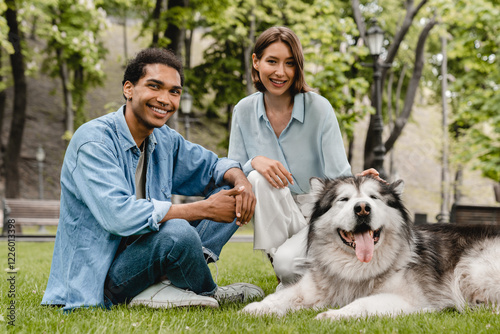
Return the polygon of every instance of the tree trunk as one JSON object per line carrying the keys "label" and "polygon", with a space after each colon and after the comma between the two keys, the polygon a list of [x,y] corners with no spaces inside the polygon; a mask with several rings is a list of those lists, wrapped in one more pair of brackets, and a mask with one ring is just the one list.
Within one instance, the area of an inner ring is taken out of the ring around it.
{"label": "tree trunk", "polygon": [[160,23],[160,17],[162,8],[162,4],[163,0],[156,0],[156,4],[152,14],[152,19],[154,27],[153,28],[152,41],[151,45],[152,47],[156,47],[158,46],[160,27],[159,29]]}
{"label": "tree trunk", "polygon": [[187,69],[191,69],[191,48],[194,29],[184,30],[184,39],[185,59],[185,63],[184,67]]}
{"label": "tree trunk", "polygon": [[[394,60],[402,43],[410,28],[415,17],[419,11],[429,0],[422,0],[414,7],[414,0],[406,0],[406,13],[400,29],[396,32],[392,41],[387,51],[387,55],[385,60],[382,64],[382,69],[381,84],[383,87],[387,71]],[[371,117],[365,143],[364,158],[364,167],[372,165],[374,144],[373,123],[373,117]],[[353,15],[357,25],[361,37],[365,37],[366,28],[362,16],[359,0],[351,0],[351,6],[353,11]],[[416,95],[409,90],[406,95],[405,104],[405,108],[409,108],[410,113]],[[394,131],[400,131],[406,123],[405,118],[398,118]],[[391,140],[390,145],[386,144],[386,152],[389,152],[395,140],[399,137],[400,133],[391,133]],[[413,88],[416,90],[421,74],[420,68],[420,75],[416,81],[411,83],[417,85]],[[420,38],[421,39],[424,32],[422,32]],[[414,74],[419,73],[414,71]],[[415,74],[413,79],[416,79]],[[424,31],[428,28],[426,27]]]}
{"label": "tree trunk", "polygon": [[250,21],[249,36],[247,43],[247,45],[245,45],[243,54],[244,56],[245,78],[246,84],[247,95],[253,94],[253,83],[251,75],[252,67],[253,65],[251,59],[253,47],[255,40],[256,24],[256,20],[254,12],[252,7],[250,14],[249,12],[250,17]]}
{"label": "tree trunk", "polygon": [[128,60],[128,45],[127,26],[128,22],[127,17],[127,9],[124,9],[123,20],[123,40],[124,50],[124,54],[125,64]]}
{"label": "tree trunk", "polygon": [[352,139],[351,137],[348,141],[348,144],[347,157],[349,164],[352,164],[354,148],[354,139],[355,135],[353,133]]}
{"label": "tree trunk", "polygon": [[[396,117],[392,102],[393,101],[392,90],[394,78],[394,73],[395,72],[391,71],[389,77],[387,85],[387,109],[388,119],[389,131],[392,131],[393,125],[394,127],[393,120]],[[389,171],[387,174],[388,178],[387,180],[391,182],[395,180],[396,171],[394,153],[393,149],[389,154]],[[396,102],[397,104],[397,99]]]}
{"label": "tree trunk", "polygon": [[[0,91],[0,134],[1,134],[3,133],[3,127],[5,111],[6,94],[5,90],[1,90],[3,91]],[[0,135],[0,150],[2,157],[0,161],[0,165],[4,164],[3,163],[3,156],[4,148],[3,143],[2,136]],[[3,50],[4,49],[0,48],[0,70],[2,69],[1,64],[3,64]],[[3,84],[4,80],[4,79],[3,75],[0,75],[0,84]]]}
{"label": "tree trunk", "polygon": [[73,85],[74,89],[70,93],[74,105],[73,112],[74,117],[73,122],[73,130],[78,127],[85,123],[87,119],[84,108],[86,100],[86,90],[84,82],[84,75],[85,75],[83,66],[79,65],[74,71],[73,81]]}
{"label": "tree trunk", "polygon": [[74,120],[73,101],[71,92],[68,87],[69,87],[69,76],[66,63],[62,56],[63,50],[59,48],[56,52],[58,60],[60,71],[60,76],[62,84],[63,92],[63,97],[65,109],[65,129],[67,134],[72,135],[74,132]]}
{"label": "tree trunk", "polygon": [[14,98],[12,120],[7,147],[5,164],[6,168],[6,177],[5,196],[8,198],[18,198],[20,194],[19,162],[26,116],[27,86],[25,75],[25,68],[24,59],[21,48],[21,44],[22,36],[18,26],[16,4],[14,0],[5,0],[8,7],[5,13],[6,20],[9,28],[9,40],[14,48],[14,53],[10,55],[12,74],[14,81]]}
{"label": "tree trunk", "polygon": [[231,130],[232,120],[232,116],[234,105],[235,104],[228,104],[226,107],[227,116],[226,121],[227,136],[226,139],[227,144],[229,145],[230,136]]}
{"label": "tree trunk", "polygon": [[448,119],[447,100],[446,93],[448,89],[447,80],[447,39],[446,35],[441,37],[443,59],[441,64],[442,86],[442,155],[441,178],[441,208],[440,213],[438,216],[438,222],[443,223],[449,223],[450,219],[449,210],[449,181],[448,158]]}
{"label": "tree trunk", "polygon": [[454,205],[460,204],[462,199],[462,194],[461,190],[463,183],[463,168],[462,164],[458,164],[457,170],[455,174],[455,180],[453,188],[454,190]]}
{"label": "tree trunk", "polygon": [[[184,39],[183,30],[179,26],[174,24],[170,22],[167,22],[167,27],[164,33],[164,37],[169,38],[170,42],[166,48],[172,50],[180,59],[182,54],[182,43]],[[186,5],[185,0],[168,0],[168,7],[167,11],[169,11],[176,7],[185,7]]]}
{"label": "tree trunk", "polygon": [[425,43],[430,31],[437,23],[434,17],[428,21],[421,33],[417,44],[414,68],[410,83],[406,92],[404,105],[401,113],[396,120],[394,129],[385,144],[386,152],[390,151],[401,134],[404,127],[410,117],[418,86],[421,78],[424,65],[424,57]]}

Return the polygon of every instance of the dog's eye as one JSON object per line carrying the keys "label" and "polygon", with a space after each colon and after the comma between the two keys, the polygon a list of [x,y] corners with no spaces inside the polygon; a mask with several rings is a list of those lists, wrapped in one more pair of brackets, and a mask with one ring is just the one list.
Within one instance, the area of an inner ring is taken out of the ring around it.
{"label": "dog's eye", "polygon": [[377,196],[373,195],[370,196],[371,198],[377,200],[375,199],[379,199]]}
{"label": "dog's eye", "polygon": [[349,198],[347,197],[341,197],[343,198],[339,198],[338,201],[340,201],[344,202],[349,200]]}

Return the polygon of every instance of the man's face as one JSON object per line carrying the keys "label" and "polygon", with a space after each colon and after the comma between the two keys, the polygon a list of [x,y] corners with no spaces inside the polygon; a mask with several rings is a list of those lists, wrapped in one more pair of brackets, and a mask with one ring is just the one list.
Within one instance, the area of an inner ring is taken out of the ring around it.
{"label": "man's face", "polygon": [[147,131],[151,131],[164,125],[167,121],[178,109],[182,90],[180,74],[174,68],[161,64],[150,64],[146,66],[146,74],[134,85],[128,81],[123,86],[124,95],[132,100],[127,102],[127,107],[131,107],[135,128],[141,128]]}

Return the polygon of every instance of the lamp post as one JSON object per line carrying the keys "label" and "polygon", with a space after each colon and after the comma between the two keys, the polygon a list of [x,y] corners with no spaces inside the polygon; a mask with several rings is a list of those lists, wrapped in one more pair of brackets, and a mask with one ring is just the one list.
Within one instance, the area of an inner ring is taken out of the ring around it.
{"label": "lamp post", "polygon": [[185,132],[186,140],[189,140],[189,138],[190,118],[189,117],[191,112],[193,100],[193,97],[189,94],[187,90],[182,94],[180,102],[181,111],[184,115]]}
{"label": "lamp post", "polygon": [[[45,156],[45,152],[42,146],[40,144],[37,150],[35,157],[37,161],[38,167],[38,174],[39,196],[39,200],[43,200],[44,187],[43,182],[43,171]],[[44,226],[40,225],[38,232],[41,233],[45,233],[47,232]]]}
{"label": "lamp post", "polygon": [[386,152],[382,139],[383,129],[384,127],[382,115],[382,101],[381,72],[383,65],[379,64],[379,57],[382,52],[382,49],[384,37],[384,32],[377,24],[376,20],[373,20],[371,26],[366,33],[366,42],[373,60],[373,75],[375,87],[373,106],[375,107],[376,113],[373,120],[373,129],[375,137],[374,156],[373,166],[380,174],[381,178],[386,179],[387,176],[384,169],[384,156]]}

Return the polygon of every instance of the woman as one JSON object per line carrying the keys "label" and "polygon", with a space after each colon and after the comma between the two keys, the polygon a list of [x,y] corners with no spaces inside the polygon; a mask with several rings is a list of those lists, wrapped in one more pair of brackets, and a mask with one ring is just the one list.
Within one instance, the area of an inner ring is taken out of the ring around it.
{"label": "woman", "polygon": [[[351,168],[347,160],[339,126],[331,104],[324,98],[316,93],[306,84],[304,76],[304,58],[299,38],[287,27],[272,27],[261,34],[256,42],[253,55],[252,79],[258,92],[241,100],[234,108],[228,157],[240,162],[253,187],[257,201],[254,217],[254,249],[264,250],[270,258],[278,279],[284,284],[294,283],[303,273],[305,262],[308,217],[312,206],[308,204],[309,180],[313,176],[333,178],[351,175]],[[367,173],[378,174],[374,169]]]}

